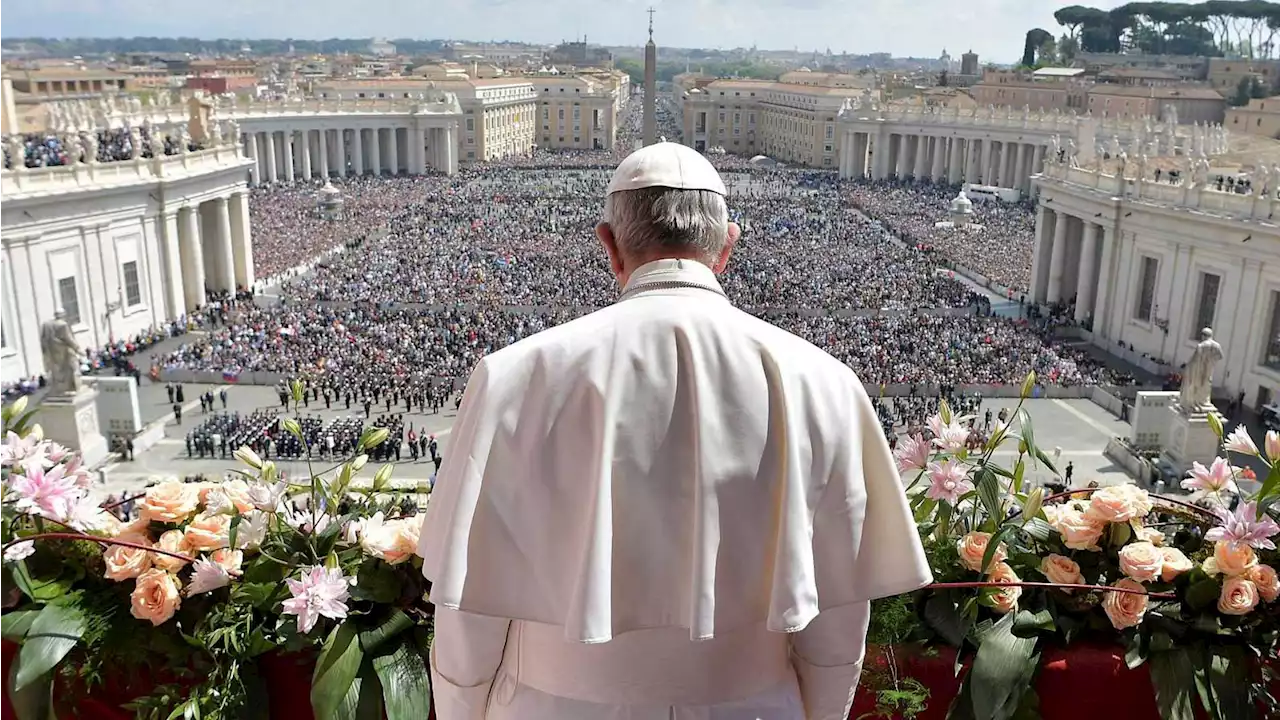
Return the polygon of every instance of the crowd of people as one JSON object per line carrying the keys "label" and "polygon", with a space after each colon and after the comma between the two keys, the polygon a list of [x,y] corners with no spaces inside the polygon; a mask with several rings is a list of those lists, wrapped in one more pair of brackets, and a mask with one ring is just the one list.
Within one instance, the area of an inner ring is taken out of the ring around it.
{"label": "crowd of people", "polygon": [[1034,252],[1034,206],[1028,201],[1013,203],[973,198],[973,222],[982,226],[981,230],[969,231],[935,227],[937,222],[946,220],[950,203],[957,195],[959,188],[950,185],[887,180],[851,183],[848,192],[849,202],[869,216],[880,221],[903,240],[922,248],[936,251],[951,262],[970,269],[1018,294],[1028,293]]}
{"label": "crowd of people", "polygon": [[[135,139],[139,142],[138,154],[147,159],[159,155],[174,155],[180,153],[182,140],[169,135],[163,135],[148,126],[137,128],[137,138],[134,137],[133,128],[100,129],[91,136],[85,134],[62,136],[45,132],[6,136],[0,140],[4,156],[4,168],[9,169],[17,165],[28,168],[61,166],[77,162],[87,162],[90,158],[85,155],[93,148],[93,160],[100,163],[133,160]],[[201,143],[188,139],[188,151],[194,151],[203,148]],[[20,152],[22,158],[14,158],[15,152]]]}

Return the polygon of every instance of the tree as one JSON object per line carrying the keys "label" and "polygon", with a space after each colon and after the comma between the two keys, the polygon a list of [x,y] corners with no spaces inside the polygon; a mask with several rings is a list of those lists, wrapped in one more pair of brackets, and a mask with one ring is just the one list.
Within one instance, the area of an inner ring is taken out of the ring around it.
{"label": "tree", "polygon": [[939,73],[938,80],[938,86],[943,87],[947,87],[949,81],[948,76],[948,72],[945,68]]}
{"label": "tree", "polygon": [[1027,67],[1032,67],[1036,65],[1037,56],[1037,51],[1044,46],[1046,42],[1052,42],[1053,36],[1045,30],[1039,28],[1035,28],[1027,32],[1025,39],[1021,65]]}
{"label": "tree", "polygon": [[1241,78],[1237,85],[1235,92],[1229,100],[1229,104],[1236,107],[1241,107],[1249,104],[1250,99],[1259,98],[1264,98],[1268,95],[1266,89],[1262,84],[1257,77],[1258,76],[1250,75]]}

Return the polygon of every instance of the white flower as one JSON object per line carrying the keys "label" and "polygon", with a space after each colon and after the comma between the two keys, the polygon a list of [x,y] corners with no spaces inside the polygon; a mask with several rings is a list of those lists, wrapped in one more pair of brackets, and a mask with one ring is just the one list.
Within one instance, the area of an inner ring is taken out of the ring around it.
{"label": "white flower", "polygon": [[26,437],[20,437],[10,430],[7,434],[4,444],[0,446],[0,466],[13,466],[30,470],[50,468],[54,463],[47,457],[50,448],[48,443],[43,443],[40,437],[34,432],[29,433]]}
{"label": "white flower", "polygon": [[359,520],[350,520],[344,526],[342,532],[342,540],[344,544],[353,545],[359,543],[365,525],[368,520],[363,519]]}
{"label": "white flower", "polygon": [[260,481],[250,484],[248,491],[248,497],[257,509],[264,512],[275,512],[285,495],[288,485],[284,480],[271,485]]}
{"label": "white flower", "polygon": [[231,577],[227,570],[217,563],[205,556],[194,561],[192,565],[193,571],[187,590],[188,596],[193,596],[221,588],[230,584]]}
{"label": "white flower", "polygon": [[90,499],[86,497],[70,508],[66,517],[59,520],[81,532],[90,533],[104,531],[119,522],[107,511]]}
{"label": "white flower", "polygon": [[236,547],[240,549],[252,550],[257,549],[266,538],[270,517],[267,513],[259,511],[252,511],[243,515],[240,523],[237,527]]}
{"label": "white flower", "polygon": [[3,558],[4,562],[18,562],[30,556],[34,553],[34,541],[29,540],[16,543],[4,551]]}
{"label": "white flower", "polygon": [[1226,438],[1225,443],[1226,450],[1238,453],[1257,456],[1259,454],[1257,446],[1249,435],[1247,430],[1243,424],[1239,424]]}
{"label": "white flower", "polygon": [[230,515],[234,514],[234,504],[227,492],[221,487],[210,489],[207,493],[205,499],[205,509],[204,514],[209,515],[219,515],[221,514]]}

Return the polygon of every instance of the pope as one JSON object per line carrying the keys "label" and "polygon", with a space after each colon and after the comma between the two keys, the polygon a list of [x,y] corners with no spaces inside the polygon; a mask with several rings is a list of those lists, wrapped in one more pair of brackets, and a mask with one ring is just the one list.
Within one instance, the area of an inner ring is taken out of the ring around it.
{"label": "pope", "polygon": [[716,278],[728,264],[741,230],[728,220],[725,184],[707,160],[687,146],[664,142],[637,150],[613,174],[596,231],[622,291],[616,304],[539,333],[483,358],[469,378],[443,466],[425,513],[419,549],[437,613],[431,665],[435,706],[439,720],[847,719],[861,670],[871,600],[915,590],[932,580],[895,466],[868,395],[852,370],[812,345],[732,306]]}

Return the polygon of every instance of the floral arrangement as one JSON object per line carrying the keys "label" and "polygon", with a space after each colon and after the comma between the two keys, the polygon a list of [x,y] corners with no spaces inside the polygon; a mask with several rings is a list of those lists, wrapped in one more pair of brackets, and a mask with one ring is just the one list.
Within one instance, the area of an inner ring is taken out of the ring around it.
{"label": "floral arrangement", "polygon": [[[420,521],[411,498],[390,488],[391,465],[378,468],[371,483],[358,478],[370,450],[385,440],[388,430],[370,427],[360,439],[354,456],[295,485],[280,479],[274,465],[242,447],[237,479],[215,483],[187,483],[164,478],[136,497],[141,515],[127,525],[88,499],[89,477],[74,454],[44,438],[21,399],[2,412],[6,439],[0,450],[0,495],[5,589],[3,638],[22,645],[7,675],[9,695],[21,720],[47,720],[56,699],[70,702],[99,686],[140,677],[158,678],[127,706],[141,719],[266,717],[266,687],[257,663],[269,653],[296,654],[299,662],[314,662],[310,703],[318,720],[425,718],[431,707],[427,663],[432,621],[416,550]],[[282,428],[306,443],[298,422],[284,418]],[[301,386],[293,384],[294,404],[301,401]]]}
{"label": "floral arrangement", "polygon": [[[1041,651],[1050,644],[1065,646],[1087,638],[1124,646],[1129,667],[1148,665],[1163,719],[1190,720],[1200,707],[1207,717],[1229,720],[1276,716],[1280,707],[1268,691],[1280,638],[1280,582],[1277,578],[1277,501],[1280,496],[1280,435],[1268,432],[1261,452],[1242,426],[1226,437],[1216,416],[1210,419],[1224,452],[1207,467],[1196,463],[1182,486],[1191,496],[1159,497],[1131,484],[1070,490],[1051,495],[1023,483],[1028,465],[1043,465],[1056,474],[1051,459],[1037,446],[1031,418],[1020,402],[1008,425],[997,425],[980,451],[966,450],[969,417],[954,417],[945,403],[928,423],[930,434],[903,438],[894,451],[937,583],[921,591],[879,603],[872,617],[906,606],[905,618],[886,633],[896,643],[907,639],[954,646],[972,666],[947,717],[993,720],[1039,716],[1033,684]],[[880,677],[876,716],[913,716],[925,707],[903,673],[893,672],[887,683]],[[1257,493],[1245,493],[1237,482],[1246,475],[1230,460],[1243,455],[1270,468]],[[1011,469],[992,461],[996,450],[1017,447]],[[1033,373],[1022,386],[1024,402],[1035,382]]]}

